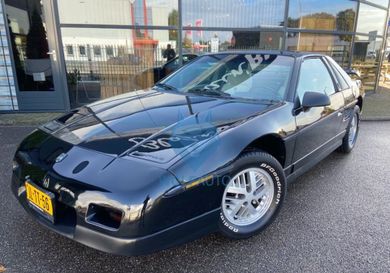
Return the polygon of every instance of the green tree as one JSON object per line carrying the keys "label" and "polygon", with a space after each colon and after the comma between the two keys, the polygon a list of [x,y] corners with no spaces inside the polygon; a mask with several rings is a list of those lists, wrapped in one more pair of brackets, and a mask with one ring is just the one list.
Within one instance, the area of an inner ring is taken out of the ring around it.
{"label": "green tree", "polygon": [[[294,19],[290,17],[288,17],[287,20],[287,26],[291,28],[298,28],[300,19],[298,18],[299,19]],[[280,26],[284,26],[284,21],[280,23]]]}
{"label": "green tree", "polygon": [[[169,13],[168,20],[168,24],[171,26],[178,26],[179,16],[178,10],[174,9]],[[178,35],[177,30],[170,30],[169,33],[169,39],[171,40],[178,41]]]}
{"label": "green tree", "polygon": [[[337,14],[336,19],[336,25],[338,30],[346,31],[350,31],[350,32],[354,30],[354,25],[356,12],[352,9],[346,9],[348,10],[341,11]],[[351,41],[352,38],[351,35],[339,35],[340,39],[346,41]]]}

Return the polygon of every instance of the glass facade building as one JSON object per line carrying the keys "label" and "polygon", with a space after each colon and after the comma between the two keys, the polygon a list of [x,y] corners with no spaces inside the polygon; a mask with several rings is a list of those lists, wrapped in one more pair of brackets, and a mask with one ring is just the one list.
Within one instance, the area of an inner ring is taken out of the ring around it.
{"label": "glass facade building", "polygon": [[177,65],[184,61],[187,54],[203,54],[209,52],[255,49],[305,51],[324,53],[332,57],[345,68],[353,68],[361,71],[365,90],[373,90],[377,84],[381,64],[389,52],[386,47],[389,12],[389,0],[358,1],[354,0],[213,0],[2,0],[0,23],[0,110],[45,111],[67,110],[92,101],[139,89],[144,89],[154,84],[153,69],[167,62],[164,52],[170,44],[177,55]]}

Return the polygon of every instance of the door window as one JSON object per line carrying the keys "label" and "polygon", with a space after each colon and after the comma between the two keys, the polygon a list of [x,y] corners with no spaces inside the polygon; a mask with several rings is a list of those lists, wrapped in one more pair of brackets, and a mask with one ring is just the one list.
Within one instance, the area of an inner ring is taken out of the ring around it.
{"label": "door window", "polygon": [[303,96],[305,92],[321,92],[328,95],[335,93],[335,89],[333,81],[330,75],[328,70],[322,60],[318,58],[310,58],[312,59],[307,59],[302,63],[300,73],[298,85],[297,90],[297,95],[300,99],[302,101]]}
{"label": "door window", "polygon": [[330,63],[332,67],[338,82],[341,90],[342,90],[346,89],[350,87],[346,79],[348,79],[348,76],[338,64],[331,58],[327,58],[328,62]]}

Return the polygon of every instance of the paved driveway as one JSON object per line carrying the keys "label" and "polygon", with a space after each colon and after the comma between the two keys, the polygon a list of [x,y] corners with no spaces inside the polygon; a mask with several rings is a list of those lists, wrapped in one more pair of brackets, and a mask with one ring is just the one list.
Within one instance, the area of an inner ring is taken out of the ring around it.
{"label": "paved driveway", "polygon": [[231,241],[217,234],[211,235],[180,247],[143,257],[118,257],[90,249],[47,230],[32,219],[21,209],[10,192],[10,180],[11,158],[18,142],[32,128],[0,127],[0,150],[2,157],[0,161],[0,264],[7,266],[7,272],[161,272],[367,272],[390,272],[390,123],[362,122],[360,138],[353,153],[347,156],[334,153],[295,183],[290,186],[285,205],[277,220],[262,234],[245,241]]}

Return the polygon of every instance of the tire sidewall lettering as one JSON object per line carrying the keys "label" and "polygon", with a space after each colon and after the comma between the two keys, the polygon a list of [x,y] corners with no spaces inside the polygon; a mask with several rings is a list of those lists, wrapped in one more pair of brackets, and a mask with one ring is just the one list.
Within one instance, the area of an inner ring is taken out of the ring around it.
{"label": "tire sidewall lettering", "polygon": [[[275,169],[270,165],[266,163],[262,163],[261,162],[260,167],[265,170],[270,174],[274,181],[274,187],[276,188],[276,192],[273,203],[277,206],[278,206],[283,196],[283,191],[282,187],[281,179],[279,175]],[[232,232],[236,233],[240,232],[240,228],[235,225],[231,224],[225,217],[221,209],[220,215],[220,219],[222,223],[222,225],[229,229]]]}
{"label": "tire sidewall lettering", "polygon": [[265,163],[263,163],[259,166],[269,172],[272,177],[274,178],[274,182],[277,190],[276,195],[275,203],[277,206],[280,202],[282,195],[282,185],[280,181],[280,178],[278,174],[275,169],[271,166]]}
{"label": "tire sidewall lettering", "polygon": [[238,233],[239,229],[236,227],[230,224],[225,218],[221,210],[220,215],[220,217],[223,224],[225,226],[231,231],[237,233]]}

